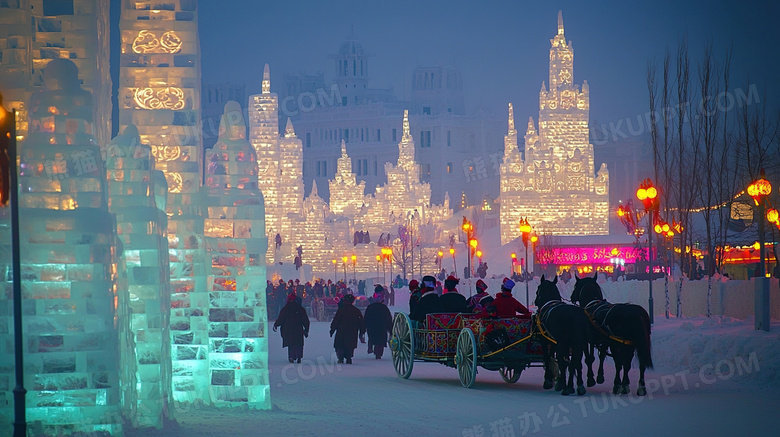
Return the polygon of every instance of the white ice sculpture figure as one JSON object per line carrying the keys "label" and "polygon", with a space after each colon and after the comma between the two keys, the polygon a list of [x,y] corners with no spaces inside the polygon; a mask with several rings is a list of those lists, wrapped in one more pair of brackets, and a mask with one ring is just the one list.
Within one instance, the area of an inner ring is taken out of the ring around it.
{"label": "white ice sculpture figure", "polygon": [[[31,435],[70,435],[75,433],[121,435],[123,418],[120,385],[133,382],[120,379],[118,332],[128,320],[123,315],[127,309],[115,299],[116,243],[115,222],[107,207],[104,171],[100,149],[92,136],[91,94],[81,89],[76,65],[68,59],[53,59],[44,70],[45,89],[31,96],[29,108],[29,134],[20,151],[20,215],[21,261],[24,316],[25,375],[27,418]],[[5,330],[0,339],[1,423],[9,422],[13,406],[11,393],[14,369],[12,331]],[[0,240],[5,245],[0,252],[9,253],[10,234],[6,227]],[[12,326],[10,311],[3,311],[1,324]],[[3,425],[0,434],[10,436],[10,430]],[[11,301],[5,300],[2,304],[7,309]],[[2,271],[10,271],[7,263]]]}
{"label": "white ice sculpture figure", "polygon": [[[171,409],[166,407],[172,403],[171,392],[170,293],[167,229],[167,217],[164,210],[165,203],[158,205],[156,193],[167,189],[164,176],[155,177],[155,165],[151,147],[141,143],[137,128],[131,124],[126,127],[123,133],[112,140],[106,151],[105,164],[107,172],[110,211],[116,215],[118,236],[122,244],[119,273],[123,280],[117,290],[124,294],[130,311],[131,347],[123,351],[123,363],[134,360],[136,385],[130,387],[137,406],[131,420],[136,427],[162,427],[164,416]],[[157,187],[160,182],[164,187]]]}
{"label": "white ice sculpture figure", "polygon": [[213,148],[206,151],[206,184],[202,189],[208,213],[205,223],[205,242],[212,264],[208,279],[209,303],[207,311],[208,321],[208,336],[209,390],[211,401],[217,405],[247,404],[253,408],[271,409],[268,373],[267,318],[265,289],[266,279],[265,255],[267,248],[265,229],[265,212],[263,195],[258,188],[256,151],[246,139],[246,126],[238,102],[231,101],[226,104],[220,125],[219,139]]}

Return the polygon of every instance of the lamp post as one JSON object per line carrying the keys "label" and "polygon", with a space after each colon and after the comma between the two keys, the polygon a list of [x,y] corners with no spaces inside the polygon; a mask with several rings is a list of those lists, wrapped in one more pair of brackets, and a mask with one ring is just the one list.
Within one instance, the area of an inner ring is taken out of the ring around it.
{"label": "lamp post", "polygon": [[346,273],[347,265],[348,256],[343,256],[342,258],[343,264],[344,276],[344,280],[345,286],[347,283],[347,271]]}
{"label": "lamp post", "polygon": [[380,255],[376,255],[376,274],[378,277],[379,271],[379,266],[381,258],[381,256]]}
{"label": "lamp post", "polygon": [[648,247],[649,251],[648,255],[649,263],[649,310],[650,324],[654,323],[654,313],[652,287],[653,283],[653,253],[652,249],[653,219],[658,207],[657,196],[658,198],[658,191],[653,185],[649,178],[642,182],[636,194],[638,199],[643,202],[644,207],[648,217]]}
{"label": "lamp post", "polygon": [[469,240],[469,277],[473,277],[472,260],[473,257],[476,252],[476,249],[478,245],[478,240],[474,238],[473,238]]}
{"label": "lamp post", "polygon": [[437,266],[438,266],[436,274],[438,275],[442,268],[443,254],[444,254],[442,250],[439,250],[437,253]]}
{"label": "lamp post", "polygon": [[27,437],[26,408],[26,390],[24,386],[23,341],[22,328],[22,304],[21,281],[20,252],[18,185],[17,164],[17,143],[15,126],[16,114],[15,109],[8,113],[3,104],[2,94],[0,94],[0,153],[7,154],[9,163],[2,170],[2,177],[10,179],[4,181],[4,185],[8,188],[8,193],[4,193],[3,200],[10,200],[11,218],[12,248],[11,248],[13,280],[12,284],[14,328],[15,385],[13,390],[14,408],[14,426],[13,437]]}
{"label": "lamp post", "polygon": [[[466,279],[470,278],[472,273],[471,268],[471,253],[476,245],[472,243],[472,238],[474,230],[472,223],[463,215],[463,220],[462,229],[466,235],[467,251],[467,270],[468,274]],[[456,272],[457,275],[457,269]]]}
{"label": "lamp post", "polygon": [[456,274],[457,274],[457,266],[455,258],[455,249],[451,247],[449,250],[450,253],[452,257],[453,263],[453,267]]}
{"label": "lamp post", "polygon": [[764,198],[771,193],[771,184],[764,177],[764,170],[760,170],[760,179],[754,181],[747,187],[748,194],[752,197],[758,208],[758,226],[759,250],[760,261],[756,272],[755,293],[755,329],[759,330],[770,331],[770,308],[769,279],[767,278],[765,265],[766,261],[765,256],[765,209]]}
{"label": "lamp post", "polygon": [[515,266],[517,262],[516,253],[512,253],[511,255],[510,270],[510,279],[513,275],[514,276],[515,271],[514,270],[514,266]]}
{"label": "lamp post", "polygon": [[526,275],[525,279],[526,291],[526,305],[530,307],[529,282],[528,273],[528,245],[532,229],[530,224],[525,217],[520,219],[519,228],[525,248],[525,271]]}
{"label": "lamp post", "polygon": [[357,283],[356,274],[356,265],[357,257],[354,253],[351,257],[352,262],[353,266],[353,276],[355,283]]}
{"label": "lamp post", "polygon": [[334,268],[334,285],[337,281],[337,261],[336,259],[332,259],[332,263]]}

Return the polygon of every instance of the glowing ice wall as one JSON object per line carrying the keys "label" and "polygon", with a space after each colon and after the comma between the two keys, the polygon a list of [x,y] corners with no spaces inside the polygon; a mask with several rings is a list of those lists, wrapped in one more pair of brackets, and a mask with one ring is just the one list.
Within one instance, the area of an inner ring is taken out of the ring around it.
{"label": "glowing ice wall", "polygon": [[136,384],[130,387],[136,406],[131,422],[138,427],[161,427],[171,399],[171,394],[170,293],[167,229],[167,217],[164,210],[165,204],[158,205],[155,195],[159,182],[165,190],[165,177],[155,178],[155,165],[150,146],[141,143],[136,127],[130,124],[122,134],[113,139],[107,149],[105,162],[107,173],[110,211],[116,215],[118,236],[122,244],[121,261],[119,271],[124,287],[120,287],[130,311],[131,335],[122,362],[134,361]]}
{"label": "glowing ice wall", "polygon": [[[80,88],[78,70],[74,63],[66,59],[54,59],[47,65],[44,73],[45,89],[32,95],[29,107],[29,135],[20,150],[20,223],[24,337],[27,414],[31,435],[70,435],[74,433],[122,435],[121,385],[133,382],[120,379],[118,337],[127,319],[116,292],[116,245],[115,222],[107,207],[105,175],[100,148],[93,137],[91,94]],[[4,423],[12,414],[13,363],[12,318],[10,308],[11,283],[6,281],[2,302],[2,333],[0,359],[0,401]],[[4,228],[0,241],[8,245],[11,239],[8,228]],[[10,265],[3,264],[4,279],[11,279]],[[10,254],[10,247],[5,245],[1,252]]]}
{"label": "glowing ice wall", "polygon": [[267,245],[265,234],[265,213],[263,197],[257,185],[257,165],[255,151],[246,139],[246,128],[239,103],[230,100],[225,107],[225,112],[221,120],[219,140],[212,149],[206,151],[206,183],[202,190],[209,214],[205,224],[206,247],[212,260],[211,273],[208,278],[209,299],[208,314],[208,357],[209,387],[212,400],[216,405],[245,403],[252,407],[267,409],[271,408],[268,375],[267,317],[265,289],[266,277],[265,256]]}
{"label": "glowing ice wall", "polygon": [[197,0],[173,0],[163,3],[144,0],[122,0],[120,27],[121,36],[120,95],[120,130],[130,124],[137,126],[142,143],[151,145],[157,168],[164,172],[168,188],[166,211],[168,218],[168,238],[170,265],[173,392],[176,400],[186,402],[209,399],[205,390],[208,378],[207,360],[208,336],[207,316],[208,298],[206,283],[208,261],[203,236],[203,213],[200,195],[202,144],[198,124],[200,117],[200,62],[197,13]]}
{"label": "glowing ice wall", "polygon": [[517,145],[517,133],[514,127],[514,114],[509,106],[509,130],[505,140],[505,154],[501,172],[501,240],[504,245],[519,236],[519,218],[525,216],[538,231],[561,235],[602,235],[608,233],[608,190],[609,176],[605,164],[595,173],[593,146],[589,141],[589,88],[586,80],[581,87],[574,83],[573,70],[573,47],[565,38],[562,15],[559,11],[557,35],[551,40],[549,74],[549,90],[543,81],[539,97],[539,131],[530,117],[525,137],[525,156],[521,158]]}

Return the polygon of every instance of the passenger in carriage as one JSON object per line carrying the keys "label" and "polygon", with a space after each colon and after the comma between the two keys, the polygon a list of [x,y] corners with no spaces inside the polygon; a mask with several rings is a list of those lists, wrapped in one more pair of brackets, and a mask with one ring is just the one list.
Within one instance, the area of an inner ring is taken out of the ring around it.
{"label": "passenger in carriage", "polygon": [[424,276],[421,288],[421,296],[412,314],[410,314],[410,319],[414,320],[420,323],[424,323],[426,319],[427,314],[444,312],[439,296],[434,291],[436,279],[432,276]]}
{"label": "passenger in carriage", "polygon": [[[515,285],[514,281],[507,279],[501,287],[501,292],[497,294],[492,304],[496,307],[497,316],[500,318],[506,318],[517,317],[526,319],[530,318],[531,314],[529,310],[512,296],[512,289]],[[516,313],[520,314],[518,317]]]}
{"label": "passenger in carriage", "polygon": [[482,311],[490,304],[495,300],[487,291],[488,285],[481,279],[477,281],[476,286],[477,293],[468,300],[468,304],[467,311],[473,313],[479,313]]}
{"label": "passenger in carriage", "polygon": [[409,303],[409,314],[413,313],[417,304],[418,303],[422,293],[421,292],[418,281],[413,279],[409,283],[409,290],[410,294]]}
{"label": "passenger in carriage", "polygon": [[444,312],[451,313],[463,313],[468,312],[468,305],[465,297],[459,293],[456,287],[460,280],[450,275],[445,281],[445,285],[442,296],[439,298]]}

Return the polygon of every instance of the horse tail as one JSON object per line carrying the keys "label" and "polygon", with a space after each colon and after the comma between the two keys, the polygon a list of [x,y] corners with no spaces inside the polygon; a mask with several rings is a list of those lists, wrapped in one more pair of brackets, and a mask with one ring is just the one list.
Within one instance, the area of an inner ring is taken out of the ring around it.
{"label": "horse tail", "polygon": [[639,318],[640,323],[638,327],[639,332],[636,332],[635,338],[637,355],[640,365],[648,369],[653,368],[651,337],[651,327],[649,315],[642,307],[639,307]]}

